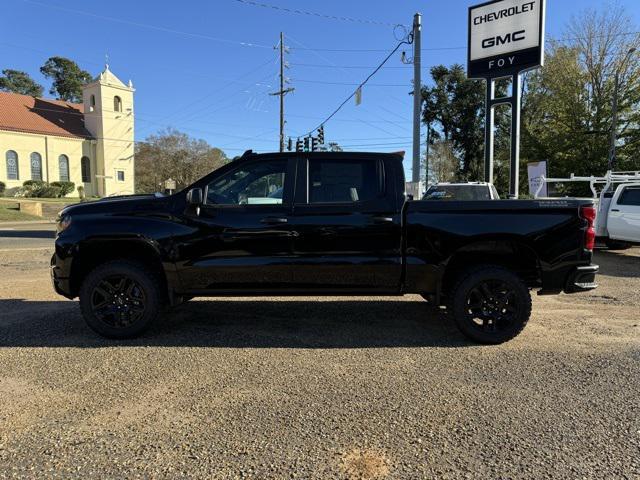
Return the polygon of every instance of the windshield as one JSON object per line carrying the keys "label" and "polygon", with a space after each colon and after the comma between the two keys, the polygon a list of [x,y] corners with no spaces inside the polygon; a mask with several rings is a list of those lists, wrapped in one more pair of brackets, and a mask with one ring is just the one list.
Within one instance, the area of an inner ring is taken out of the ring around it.
{"label": "windshield", "polygon": [[422,200],[437,200],[460,201],[476,201],[491,200],[491,196],[488,187],[484,185],[432,185],[427,191]]}

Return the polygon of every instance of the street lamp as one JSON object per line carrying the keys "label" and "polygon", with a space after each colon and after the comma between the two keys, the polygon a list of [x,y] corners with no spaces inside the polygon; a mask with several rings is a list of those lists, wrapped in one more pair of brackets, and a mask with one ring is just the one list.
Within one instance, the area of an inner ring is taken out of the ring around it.
{"label": "street lamp", "polygon": [[617,126],[618,120],[618,95],[620,84],[620,75],[623,68],[637,49],[632,47],[628,52],[615,73],[612,113],[611,139],[610,142],[610,154],[608,166],[608,170],[612,171],[615,167],[616,161]]}

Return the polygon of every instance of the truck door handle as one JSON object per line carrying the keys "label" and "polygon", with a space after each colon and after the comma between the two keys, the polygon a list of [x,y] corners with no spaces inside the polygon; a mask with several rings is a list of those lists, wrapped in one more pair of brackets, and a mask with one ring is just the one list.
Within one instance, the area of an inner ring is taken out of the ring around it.
{"label": "truck door handle", "polygon": [[620,212],[620,210],[618,209],[613,209],[610,211],[615,212]]}
{"label": "truck door handle", "polygon": [[377,217],[373,217],[373,222],[378,224],[382,224],[393,223],[393,218],[391,217],[379,216],[375,216]]}
{"label": "truck door handle", "polygon": [[287,218],[279,217],[268,217],[261,219],[260,223],[272,225],[283,224],[289,223]]}

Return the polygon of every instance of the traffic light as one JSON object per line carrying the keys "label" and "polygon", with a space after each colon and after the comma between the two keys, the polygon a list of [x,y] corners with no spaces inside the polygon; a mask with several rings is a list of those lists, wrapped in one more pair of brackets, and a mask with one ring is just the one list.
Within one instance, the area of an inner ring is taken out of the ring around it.
{"label": "traffic light", "polygon": [[318,148],[319,143],[317,137],[311,137],[311,151],[316,151]]}
{"label": "traffic light", "polygon": [[324,127],[322,126],[320,126],[318,130],[318,142],[323,145],[325,142],[324,131]]}
{"label": "traffic light", "polygon": [[290,151],[292,151],[292,138],[290,137],[289,136],[288,141],[287,150]]}
{"label": "traffic light", "polygon": [[299,137],[296,142],[296,152],[302,152],[303,150],[303,143],[301,139]]}
{"label": "traffic light", "polygon": [[309,141],[309,137],[305,137],[304,140],[304,151],[307,152],[309,151],[309,146],[310,148]]}

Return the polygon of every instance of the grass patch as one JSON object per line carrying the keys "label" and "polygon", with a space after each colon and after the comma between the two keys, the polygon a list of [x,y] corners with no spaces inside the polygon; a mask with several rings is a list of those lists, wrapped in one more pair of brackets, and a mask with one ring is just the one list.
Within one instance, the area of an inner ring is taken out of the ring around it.
{"label": "grass patch", "polygon": [[18,201],[27,201],[40,202],[44,204],[70,204],[79,203],[80,199],[77,197],[50,198],[38,198],[16,197],[7,197],[3,198],[0,198],[0,202],[10,202],[14,203]]}
{"label": "grass patch", "polygon": [[17,203],[0,202],[0,222],[22,221],[35,220],[43,220],[43,218],[36,216],[27,214],[20,211],[18,207]]}

